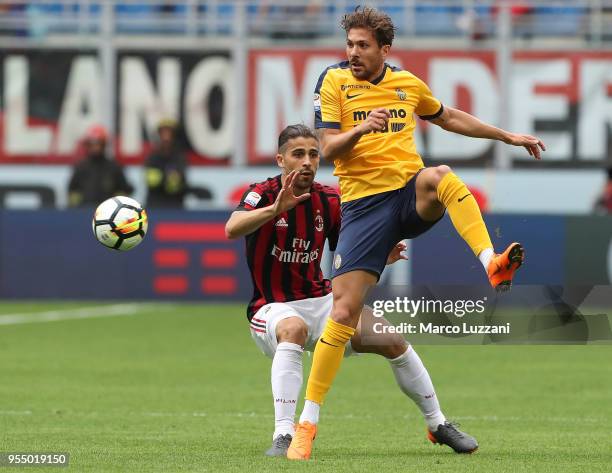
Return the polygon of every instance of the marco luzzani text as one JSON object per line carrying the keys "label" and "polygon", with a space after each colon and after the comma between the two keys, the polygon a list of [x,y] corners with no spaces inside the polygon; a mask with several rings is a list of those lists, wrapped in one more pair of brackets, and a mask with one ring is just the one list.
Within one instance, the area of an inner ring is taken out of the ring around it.
{"label": "marco luzzani text", "polygon": [[[428,300],[424,298],[416,299],[396,297],[392,300],[375,300],[372,305],[372,310],[374,317],[379,318],[383,317],[387,314],[399,314],[412,320],[392,325],[388,325],[381,321],[373,323],[373,332],[379,334],[388,333],[407,334],[462,335],[485,334],[509,334],[511,329],[510,323],[498,325],[478,324],[471,324],[466,319],[471,315],[481,315],[485,312],[487,298],[472,300]],[[461,319],[461,323],[436,324],[432,322],[422,321],[428,315],[444,315],[448,317],[452,316]],[[419,315],[419,321],[413,320]]]}

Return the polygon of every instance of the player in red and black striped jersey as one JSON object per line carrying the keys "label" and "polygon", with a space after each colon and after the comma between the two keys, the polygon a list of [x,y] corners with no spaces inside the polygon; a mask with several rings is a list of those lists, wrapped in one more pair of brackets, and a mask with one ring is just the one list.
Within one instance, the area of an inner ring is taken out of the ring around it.
{"label": "player in red and black striped jersey", "polygon": [[[279,149],[276,159],[282,174],[249,187],[226,224],[226,233],[229,238],[245,236],[248,262],[254,285],[254,294],[247,311],[252,337],[260,349],[272,359],[271,378],[275,412],[275,428],[272,447],[265,454],[272,456],[284,456],[294,434],[294,422],[297,400],[303,382],[302,359],[304,349],[312,351],[324,328],[332,309],[333,300],[330,281],[324,279],[320,266],[326,239],[331,250],[335,249],[340,226],[340,212],[339,197],[335,190],[314,181],[319,162],[319,142],[312,130],[303,125],[291,125],[279,135]],[[364,308],[355,333],[345,348],[345,356],[353,352],[380,354],[388,359],[401,390],[417,404],[428,424],[444,420],[431,380],[419,357],[400,335],[384,330],[376,331],[373,325],[388,326],[384,318],[374,318],[370,309]],[[403,259],[404,244],[399,242],[389,255],[387,265]],[[367,334],[367,343],[362,342],[362,334]]]}
{"label": "player in red and black striped jersey", "polygon": [[[250,320],[263,305],[273,302],[284,302],[324,296],[331,292],[331,282],[323,277],[320,265],[326,238],[331,252],[335,250],[340,224],[340,207],[339,196],[335,189],[314,182],[315,169],[306,164],[300,171],[287,178],[289,185],[296,189],[307,189],[310,197],[304,200],[293,208],[279,212],[256,231],[246,236],[246,248],[247,260],[254,286],[254,293],[246,313]],[[243,196],[236,210],[241,211],[249,211],[270,206],[275,203],[283,187],[282,176],[278,175],[263,182],[250,186]]]}

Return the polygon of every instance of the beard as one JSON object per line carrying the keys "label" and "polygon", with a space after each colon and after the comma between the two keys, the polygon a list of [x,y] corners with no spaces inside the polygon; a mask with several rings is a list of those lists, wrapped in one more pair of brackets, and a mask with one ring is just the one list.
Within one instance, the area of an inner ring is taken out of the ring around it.
{"label": "beard", "polygon": [[297,189],[304,192],[308,192],[310,189],[314,181],[314,175],[303,176],[302,175],[298,176],[294,184],[294,185]]}
{"label": "beard", "polygon": [[[356,65],[351,63],[351,71],[354,77],[359,80],[367,80],[367,81],[375,79],[378,75],[379,71],[384,65],[384,60],[382,63],[372,66],[368,68],[365,64],[361,62]],[[357,67],[357,70],[354,68]]]}
{"label": "beard", "polygon": [[357,66],[359,70],[355,70],[355,66],[351,64],[351,71],[354,77],[360,80],[362,80],[370,76],[369,70],[368,72],[363,65],[361,65]]}

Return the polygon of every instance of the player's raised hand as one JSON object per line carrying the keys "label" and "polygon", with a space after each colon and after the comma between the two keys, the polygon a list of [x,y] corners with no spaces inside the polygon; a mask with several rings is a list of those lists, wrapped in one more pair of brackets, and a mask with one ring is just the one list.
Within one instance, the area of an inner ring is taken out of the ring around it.
{"label": "player's raised hand", "polygon": [[365,133],[376,132],[382,131],[387,128],[390,115],[389,109],[384,108],[376,108],[371,111],[368,115],[366,119],[361,125],[362,128]]}
{"label": "player's raised hand", "polygon": [[510,133],[507,140],[505,142],[512,145],[517,146],[522,146],[528,151],[529,155],[533,157],[538,160],[541,159],[541,151],[545,151],[546,148],[543,142],[539,138],[529,135],[518,134]]}
{"label": "player's raised hand", "polygon": [[402,253],[406,250],[407,246],[403,241],[399,241],[394,247],[389,254],[386,263],[388,265],[392,264],[400,260],[408,260],[408,257]]}
{"label": "player's raised hand", "polygon": [[299,196],[294,195],[293,185],[295,178],[300,172],[293,170],[286,176],[282,187],[278,195],[274,204],[275,215],[278,215],[291,209],[300,203],[310,198],[310,193],[305,193]]}

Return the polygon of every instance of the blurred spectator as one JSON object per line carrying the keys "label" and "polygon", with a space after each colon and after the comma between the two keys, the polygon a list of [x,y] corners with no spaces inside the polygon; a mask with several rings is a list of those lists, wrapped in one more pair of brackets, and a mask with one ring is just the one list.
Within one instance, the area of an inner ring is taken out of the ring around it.
{"label": "blurred spectator", "polygon": [[[532,26],[534,9],[530,1],[522,0],[517,0],[510,3],[509,10],[512,26],[513,36],[525,38],[527,39],[532,37],[534,33]],[[494,16],[499,15],[499,3],[503,3],[498,1],[498,5],[493,7]]]}
{"label": "blurred spectator", "polygon": [[181,5],[177,4],[172,1],[165,1],[160,3],[157,7],[158,12],[162,14],[171,15],[175,13],[180,10]]}
{"label": "blurred spectator", "polygon": [[489,34],[487,30],[487,19],[490,23],[491,19],[474,9],[467,9],[463,14],[457,17],[456,22],[457,28],[465,34],[468,34],[473,41],[487,39]]}
{"label": "blurred spectator", "polygon": [[264,0],[260,5],[258,11],[258,16],[255,22],[255,29],[259,33],[266,34],[275,39],[310,39],[319,36],[324,3],[320,0],[290,0],[283,2],[279,2],[268,0]]}
{"label": "blurred spectator", "polygon": [[109,159],[106,154],[106,149],[108,138],[105,128],[99,125],[94,125],[87,131],[84,141],[86,157],[75,165],[69,185],[69,205],[74,207],[79,206],[96,206],[103,201],[115,195],[128,195],[133,192],[133,188],[127,181],[120,165],[113,159]]}
{"label": "blurred spectator", "polygon": [[25,15],[27,4],[12,2],[8,2],[0,0],[0,18],[4,20],[0,33],[4,34],[7,33],[16,36],[27,36],[29,32],[27,24],[19,20],[27,16]]}
{"label": "blurred spectator", "polygon": [[604,186],[603,192],[597,200],[594,207],[594,212],[601,214],[612,214],[612,167],[607,168],[607,180]]}
{"label": "blurred spectator", "polygon": [[177,145],[177,124],[174,120],[164,119],[158,125],[158,144],[146,160],[146,182],[148,190],[147,207],[170,207],[181,208],[188,189],[186,178],[186,171],[187,163],[185,155]]}

